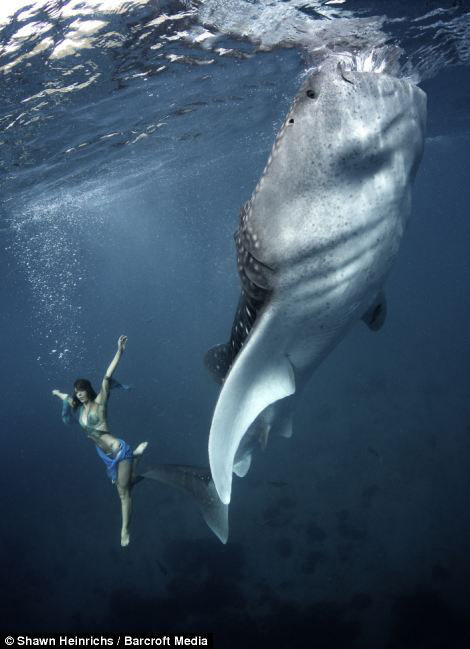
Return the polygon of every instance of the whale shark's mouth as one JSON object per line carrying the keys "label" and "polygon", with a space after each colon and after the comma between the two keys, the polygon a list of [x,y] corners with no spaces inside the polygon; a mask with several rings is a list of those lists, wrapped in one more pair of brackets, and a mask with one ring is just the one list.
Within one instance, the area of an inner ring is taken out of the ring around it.
{"label": "whale shark's mouth", "polygon": [[385,73],[398,76],[400,68],[399,59],[402,54],[402,50],[398,46],[387,45],[385,46],[367,48],[359,52],[353,53],[348,51],[340,52],[335,52],[329,55],[328,59],[338,59],[341,69],[346,72],[350,71],[363,72]]}

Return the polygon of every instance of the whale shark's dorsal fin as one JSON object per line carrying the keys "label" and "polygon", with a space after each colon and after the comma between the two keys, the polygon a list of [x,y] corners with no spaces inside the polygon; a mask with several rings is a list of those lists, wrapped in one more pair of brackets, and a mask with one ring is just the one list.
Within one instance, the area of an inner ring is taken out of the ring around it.
{"label": "whale shark's dorsal fin", "polygon": [[213,378],[217,383],[222,384],[230,368],[231,363],[229,351],[229,344],[225,343],[226,344],[220,344],[213,347],[207,351],[204,357],[204,363]]}
{"label": "whale shark's dorsal fin", "polygon": [[208,468],[202,468],[184,465],[160,464],[143,473],[139,474],[138,479],[147,478],[175,487],[189,494],[195,499],[205,521],[210,528],[223,544],[227,543],[228,536],[228,507],[220,501]]}
{"label": "whale shark's dorsal fin", "polygon": [[250,250],[251,235],[246,228],[246,224],[249,213],[249,207],[247,203],[242,210],[241,217],[241,226],[235,233],[234,237],[237,250],[237,260],[241,283],[241,292],[228,343],[218,345],[212,348],[205,354],[204,361],[205,365],[217,383],[222,384],[237,356],[244,344],[270,294],[273,270],[254,257]]}
{"label": "whale shark's dorsal fin", "polygon": [[265,346],[262,342],[270,339],[265,334],[265,328],[270,326],[270,316],[265,312],[243,348],[243,353],[238,355],[225,381],[215,409],[209,439],[209,457],[213,480],[218,493],[223,503],[230,503],[232,475],[236,454],[242,440],[257,417],[271,404],[295,393],[295,380],[293,367],[288,357],[282,354],[274,354],[271,346]]}
{"label": "whale shark's dorsal fin", "polygon": [[251,286],[252,292],[257,294],[255,298],[244,288],[242,288],[228,343],[216,345],[207,351],[204,357],[204,364],[216,382],[222,384],[230,369],[235,359],[242,348],[260,312],[268,294],[267,290],[259,287],[245,277],[245,283]]}
{"label": "whale shark's dorsal fin", "polygon": [[385,321],[387,312],[387,305],[385,295],[383,291],[380,291],[375,301],[362,317],[362,321],[373,331],[378,331],[383,325]]}

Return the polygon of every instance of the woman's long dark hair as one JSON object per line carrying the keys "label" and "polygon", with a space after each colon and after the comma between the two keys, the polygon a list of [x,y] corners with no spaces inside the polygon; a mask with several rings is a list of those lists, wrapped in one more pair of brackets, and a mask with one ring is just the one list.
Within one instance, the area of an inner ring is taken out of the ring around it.
{"label": "woman's long dark hair", "polygon": [[88,398],[93,402],[97,396],[97,394],[93,388],[90,381],[86,379],[77,379],[74,383],[74,392],[72,398],[72,407],[74,410],[82,405],[76,395],[76,391],[86,391]]}

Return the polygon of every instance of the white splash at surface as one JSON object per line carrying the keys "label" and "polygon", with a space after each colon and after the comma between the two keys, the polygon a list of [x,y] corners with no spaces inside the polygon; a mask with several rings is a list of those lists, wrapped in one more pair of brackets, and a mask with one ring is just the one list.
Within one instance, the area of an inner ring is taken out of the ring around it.
{"label": "white splash at surface", "polygon": [[[115,15],[129,16],[138,7],[148,7],[153,15],[136,26],[142,32],[140,39],[146,38],[167,21],[171,21],[171,32],[162,33],[160,47],[173,43],[190,43],[197,48],[211,50],[220,56],[231,50],[216,49],[217,40],[227,35],[256,45],[259,50],[268,50],[278,47],[300,47],[311,53],[323,49],[376,47],[384,43],[386,36],[382,29],[384,17],[371,16],[364,18],[341,6],[335,6],[322,0],[289,0],[285,2],[234,0],[183,0],[174,14],[168,14],[149,0],[72,0],[61,6],[52,8],[47,0],[37,0],[31,4],[26,0],[11,0],[0,11],[0,26],[5,25],[15,16],[19,26],[0,50],[8,59],[0,69],[6,75],[22,62],[42,54],[51,61],[73,56],[82,50],[92,51],[96,48],[113,48],[120,44],[122,36],[113,31],[112,25]],[[51,21],[42,23],[42,28],[33,34],[23,33],[29,26],[25,22],[47,15]],[[44,39],[42,32],[49,32],[57,22],[63,27]],[[178,30],[177,23],[184,19],[186,23],[185,29]],[[21,46],[23,50],[15,59],[11,57]],[[76,20],[69,24],[70,17]],[[25,11],[18,13],[24,7]]]}
{"label": "white splash at surface", "polygon": [[290,0],[286,2],[278,3],[268,0],[252,3],[245,0],[204,0],[198,13],[198,23],[222,35],[228,35],[248,40],[257,44],[260,49],[271,49],[278,46],[305,47],[310,52],[335,43],[347,40],[351,45],[380,46],[387,37],[382,30],[384,18],[380,16],[363,18],[356,16],[353,12],[341,7],[330,6],[319,0],[311,0],[307,3],[300,0]]}

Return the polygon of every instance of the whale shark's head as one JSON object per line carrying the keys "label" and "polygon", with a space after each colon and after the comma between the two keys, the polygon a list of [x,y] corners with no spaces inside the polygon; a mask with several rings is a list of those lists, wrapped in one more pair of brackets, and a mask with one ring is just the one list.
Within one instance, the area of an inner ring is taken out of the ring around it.
{"label": "whale shark's head", "polygon": [[[313,233],[308,216],[312,210],[321,211],[323,205],[336,199],[336,211],[344,209],[345,201],[337,196],[336,188],[341,185],[344,196],[357,195],[358,188],[371,187],[372,194],[377,183],[385,182],[384,190],[406,187],[414,175],[421,157],[424,139],[426,111],[426,95],[416,85],[378,70],[374,71],[348,67],[346,60],[331,55],[321,66],[307,73],[278,134],[263,174],[245,207],[240,231],[248,245],[253,240],[254,256],[270,268],[278,268],[310,246]],[[290,204],[290,218],[286,220],[278,206]],[[299,243],[299,232],[304,236]],[[384,179],[383,170],[388,170]]]}
{"label": "whale shark's head", "polygon": [[[402,143],[408,145],[412,130],[416,131],[417,139],[421,140],[424,129],[426,100],[425,93],[415,85],[403,82],[399,79],[379,71],[362,71],[349,69],[346,62],[336,57],[325,60],[323,65],[307,74],[305,82],[294,100],[286,122],[286,127],[301,127],[303,137],[307,142],[318,143],[319,139],[326,144],[325,154],[331,156],[331,150],[353,143],[362,144],[364,148],[379,144],[374,141],[380,136],[381,148],[387,136],[393,130],[393,148]],[[395,126],[406,126],[401,130]]]}
{"label": "whale shark's head", "polygon": [[[304,83],[295,97],[285,121],[278,134],[264,176],[277,177],[276,182],[280,180],[294,191],[301,190],[305,185],[321,187],[332,174],[330,169],[335,168],[337,173],[370,174],[371,169],[380,168],[380,160],[398,151],[404,151],[404,167],[413,174],[421,156],[426,114],[426,97],[424,92],[415,85],[379,71],[365,71],[348,68],[344,60],[332,56],[319,67],[307,73]],[[417,146],[410,146],[414,141]]]}

